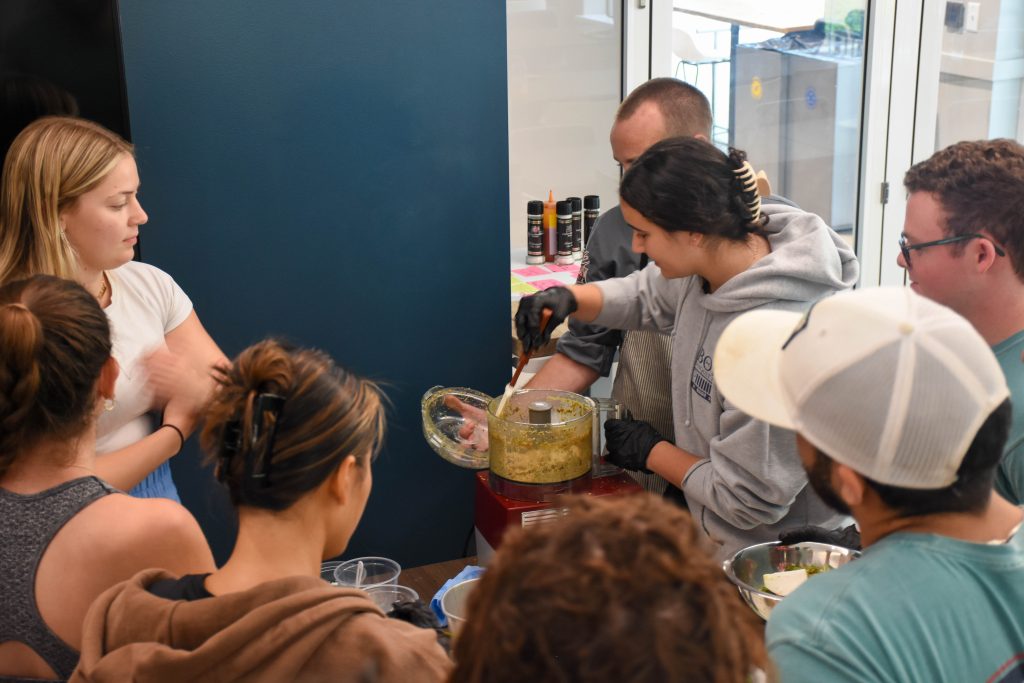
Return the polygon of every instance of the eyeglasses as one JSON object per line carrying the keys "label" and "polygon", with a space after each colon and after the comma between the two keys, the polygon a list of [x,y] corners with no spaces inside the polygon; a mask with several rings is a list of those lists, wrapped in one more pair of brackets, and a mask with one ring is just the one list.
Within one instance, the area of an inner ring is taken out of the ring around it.
{"label": "eyeglasses", "polygon": [[899,246],[907,268],[911,267],[911,251],[923,249],[929,247],[956,243],[976,239],[984,239],[992,243],[994,249],[997,255],[1001,257],[1005,256],[1005,251],[990,238],[984,235],[976,233],[963,235],[927,242],[916,244],[910,244],[907,239],[905,233],[901,233],[899,239]]}

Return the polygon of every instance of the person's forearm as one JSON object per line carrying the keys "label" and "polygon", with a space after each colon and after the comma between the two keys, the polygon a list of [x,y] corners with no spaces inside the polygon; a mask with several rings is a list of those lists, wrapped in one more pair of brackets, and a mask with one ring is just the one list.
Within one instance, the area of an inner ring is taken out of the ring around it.
{"label": "person's forearm", "polygon": [[544,364],[535,376],[525,386],[532,389],[552,389],[580,393],[589,387],[600,376],[598,372],[587,366],[577,362],[562,353],[555,353]]}
{"label": "person's forearm", "polygon": [[660,475],[677,488],[681,488],[681,483],[691,468],[704,460],[666,441],[661,441],[651,451],[648,457],[646,466],[650,470]]}
{"label": "person's forearm", "polygon": [[602,309],[603,305],[603,294],[598,286],[590,284],[572,286],[571,290],[577,302],[577,309],[571,316],[583,322],[591,322],[598,316]]}
{"label": "person's forearm", "polygon": [[177,454],[181,446],[181,439],[176,431],[170,428],[160,428],[144,438],[128,446],[109,453],[97,455],[95,467],[98,476],[105,481],[117,488],[127,491],[135,486],[164,462]]}

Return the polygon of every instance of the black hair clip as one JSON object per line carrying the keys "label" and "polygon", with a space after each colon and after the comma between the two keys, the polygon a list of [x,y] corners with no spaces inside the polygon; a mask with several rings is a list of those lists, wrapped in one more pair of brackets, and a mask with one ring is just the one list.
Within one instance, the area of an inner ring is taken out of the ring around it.
{"label": "black hair clip", "polygon": [[[264,487],[268,485],[274,443],[279,415],[285,400],[283,396],[267,393],[258,394],[254,402],[251,432],[249,442],[249,450],[254,452],[245,461],[247,478],[258,480]],[[260,439],[266,424],[266,419],[268,415],[273,417],[267,429],[263,447],[259,453],[255,453],[255,448]]]}
{"label": "black hair clip", "polygon": [[230,467],[230,462],[233,457],[238,454],[241,448],[241,431],[240,420],[234,419],[226,423],[223,431],[219,455],[219,462],[215,474],[218,480],[223,481]]}

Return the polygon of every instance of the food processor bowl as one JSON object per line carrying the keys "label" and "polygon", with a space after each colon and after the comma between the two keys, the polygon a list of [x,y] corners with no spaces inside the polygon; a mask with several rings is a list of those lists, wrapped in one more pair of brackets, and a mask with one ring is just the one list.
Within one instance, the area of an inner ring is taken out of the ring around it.
{"label": "food processor bowl", "polygon": [[[547,501],[559,494],[590,490],[593,453],[593,428],[595,404],[591,399],[571,392],[540,389],[528,389],[514,392],[499,417],[496,413],[501,398],[495,398],[489,403],[487,414],[489,437],[490,468],[489,481],[492,490],[509,498],[528,501]],[[538,418],[545,412],[536,410],[537,406],[546,407],[549,411],[546,416]]]}

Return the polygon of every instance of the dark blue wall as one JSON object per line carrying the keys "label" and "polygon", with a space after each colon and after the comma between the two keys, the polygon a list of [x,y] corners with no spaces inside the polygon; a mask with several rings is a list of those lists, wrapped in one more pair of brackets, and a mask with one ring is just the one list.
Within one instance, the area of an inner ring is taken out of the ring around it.
{"label": "dark blue wall", "polygon": [[[285,335],[297,343],[323,348],[352,369],[388,383],[394,405],[387,444],[374,470],[374,487],[367,513],[346,555],[384,554],[408,566],[457,557],[472,523],[472,473],[447,464],[429,450],[421,436],[419,398],[431,385],[472,386],[495,394],[507,380],[509,352],[506,61],[504,2],[472,0],[389,0],[385,2],[208,0],[121,0],[121,13],[128,98],[142,182],[141,199],[151,218],[142,235],[143,259],[169,271],[192,297],[203,323],[229,356],[266,335]],[[231,516],[193,449],[172,462],[183,498],[203,525],[220,561],[232,543]]]}

